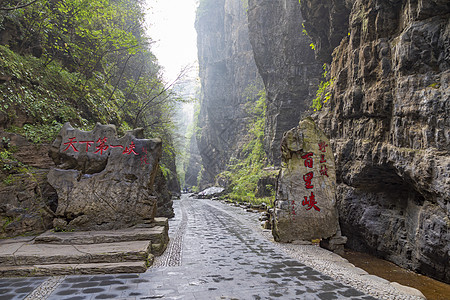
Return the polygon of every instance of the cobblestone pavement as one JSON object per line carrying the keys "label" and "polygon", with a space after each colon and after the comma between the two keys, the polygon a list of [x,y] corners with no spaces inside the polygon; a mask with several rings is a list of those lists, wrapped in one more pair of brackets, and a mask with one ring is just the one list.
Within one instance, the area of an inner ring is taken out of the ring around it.
{"label": "cobblestone pavement", "polygon": [[7,299],[23,299],[35,289],[49,278],[43,277],[41,278],[12,278],[0,279],[0,300]]}
{"label": "cobblestone pavement", "polygon": [[[0,279],[0,299],[22,299],[29,294],[28,299],[72,300],[115,299],[233,299],[377,299],[315,270],[286,255],[283,251],[240,218],[257,219],[256,215],[244,212],[238,217],[232,217],[224,204],[207,200],[190,199],[184,194],[181,201],[174,201],[176,216],[170,223],[170,233],[171,241],[165,254],[157,259],[153,267],[143,274],[126,274],[77,276],[19,279]],[[34,289],[33,295],[28,293]]]}

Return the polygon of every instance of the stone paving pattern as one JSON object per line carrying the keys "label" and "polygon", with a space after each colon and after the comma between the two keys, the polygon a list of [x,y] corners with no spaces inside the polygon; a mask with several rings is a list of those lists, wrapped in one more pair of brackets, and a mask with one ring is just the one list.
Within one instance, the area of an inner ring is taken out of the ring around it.
{"label": "stone paving pattern", "polygon": [[45,277],[33,277],[31,278],[4,278],[0,280],[0,300],[22,300],[30,293],[45,281],[49,278]]}
{"label": "stone paving pattern", "polygon": [[[85,276],[67,276],[52,288],[45,297],[33,299],[66,300],[114,299],[118,300],[157,299],[295,299],[377,299],[372,296],[342,283],[290,257],[275,244],[237,218],[232,217],[227,211],[226,205],[208,200],[194,200],[183,196],[182,201],[175,201],[176,217],[171,221],[170,235],[172,239],[165,254],[156,259],[154,266],[144,273],[140,274],[93,275]],[[0,279],[0,283],[6,285],[14,280],[24,280],[26,287],[33,289],[46,280],[45,278],[31,278],[27,279]],[[21,299],[16,289],[10,288],[7,292],[17,297],[0,299]],[[248,219],[252,214],[246,212]],[[0,295],[5,296],[6,292]]]}
{"label": "stone paving pattern", "polygon": [[52,294],[48,299],[52,300],[75,299],[199,299],[365,299],[376,299],[352,288],[344,285],[284,255],[270,242],[262,238],[250,229],[244,227],[235,219],[202,201],[185,199],[180,203],[183,217],[179,225],[186,223],[186,231],[183,238],[183,248],[181,266],[153,268],[144,274],[135,274],[96,276],[69,276]]}

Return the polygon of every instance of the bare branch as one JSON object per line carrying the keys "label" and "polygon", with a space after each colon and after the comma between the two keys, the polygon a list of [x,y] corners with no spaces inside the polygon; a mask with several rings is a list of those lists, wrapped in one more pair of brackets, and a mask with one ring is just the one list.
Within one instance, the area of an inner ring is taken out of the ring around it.
{"label": "bare branch", "polygon": [[0,10],[5,11],[10,11],[18,9],[24,8],[33,4],[39,0],[35,0],[23,5],[18,5],[14,7],[10,8],[2,7],[0,7]]}
{"label": "bare branch", "polygon": [[114,89],[108,99],[107,102],[109,102],[112,98],[120,83],[126,67],[128,63],[129,59],[134,55],[129,55],[123,67],[120,75],[114,88]]}

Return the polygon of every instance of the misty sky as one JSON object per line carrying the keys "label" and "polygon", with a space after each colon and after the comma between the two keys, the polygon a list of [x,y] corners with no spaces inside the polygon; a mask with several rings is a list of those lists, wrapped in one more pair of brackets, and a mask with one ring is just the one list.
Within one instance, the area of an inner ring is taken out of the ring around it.
{"label": "misty sky", "polygon": [[156,43],[152,46],[152,50],[165,70],[165,80],[172,81],[184,66],[196,63],[197,59],[196,34],[194,26],[195,18],[195,12],[198,0],[147,0],[147,4],[150,8],[147,17],[147,25],[149,29],[149,35]]}

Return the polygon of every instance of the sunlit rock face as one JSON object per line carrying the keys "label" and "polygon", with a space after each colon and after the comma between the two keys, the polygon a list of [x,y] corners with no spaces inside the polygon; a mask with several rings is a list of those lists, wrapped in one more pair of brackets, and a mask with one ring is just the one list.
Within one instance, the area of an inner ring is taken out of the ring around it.
{"label": "sunlit rock face", "polygon": [[[215,176],[226,168],[232,154],[237,152],[245,142],[244,138],[247,134],[248,114],[244,106],[246,102],[255,100],[258,89],[262,87],[254,59],[248,35],[248,28],[245,1],[237,0],[210,0],[201,2],[197,12],[196,27],[198,39],[199,74],[202,88],[201,101],[198,123],[198,148],[202,159],[203,171],[200,184],[202,188],[214,183]],[[254,89],[254,93],[248,92]]]}
{"label": "sunlit rock face", "polygon": [[323,131],[319,129],[310,117],[301,121],[298,126],[284,133],[281,144],[282,160],[282,167],[278,178],[276,199],[274,206],[274,225],[272,229],[275,240],[283,242],[290,242],[298,240],[305,241],[310,241],[314,239],[326,239],[335,235],[339,229],[335,195],[336,189],[336,178],[334,158],[329,141]]}
{"label": "sunlit rock face", "polygon": [[56,217],[53,223],[55,228],[63,230],[105,230],[122,228],[143,222],[151,222],[155,216],[157,207],[157,198],[152,195],[154,181],[157,174],[159,160],[161,156],[162,142],[158,139],[145,139],[137,138],[141,133],[137,130],[128,132],[125,136],[118,139],[114,125],[103,125],[97,124],[92,131],[83,131],[72,128],[70,124],[66,123],[58,135],[52,146],[50,153],[56,165],[48,174],[48,182],[56,189],[58,196],[58,205],[55,213]]}
{"label": "sunlit rock face", "polygon": [[308,35],[304,33],[302,24],[303,20],[300,10],[299,0],[270,1],[260,0],[249,0],[248,14],[250,38],[256,63],[266,89],[267,99],[264,146],[270,162],[278,166],[281,161],[280,144],[283,133],[298,125],[302,113],[310,109],[311,100],[317,89],[323,65],[315,61],[314,53],[310,45],[312,41]]}
{"label": "sunlit rock face", "polygon": [[334,80],[331,100],[317,118],[330,137],[336,158],[337,178],[338,183],[337,200],[342,233],[349,238],[347,245],[354,249],[369,251],[401,265],[450,283],[450,118],[450,46],[450,3],[446,1],[333,1],[301,0],[306,28],[318,47],[318,56],[323,62],[331,61],[331,76]]}

